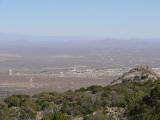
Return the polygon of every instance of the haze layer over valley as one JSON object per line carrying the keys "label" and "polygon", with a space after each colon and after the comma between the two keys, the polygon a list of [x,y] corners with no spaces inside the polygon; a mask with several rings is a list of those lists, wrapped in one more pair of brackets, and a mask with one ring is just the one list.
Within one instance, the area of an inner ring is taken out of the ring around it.
{"label": "haze layer over valley", "polygon": [[67,37],[59,37],[31,36],[0,34],[0,83],[2,91],[11,91],[15,93],[23,92],[32,93],[36,93],[42,91],[54,90],[57,91],[64,91],[70,89],[76,89],[81,87],[85,87],[96,84],[99,85],[106,85],[110,83],[115,79],[116,79],[131,68],[137,65],[148,65],[154,68],[155,71],[159,72],[160,50],[160,41],[157,39],[126,39],[128,40],[120,39],[89,38]]}
{"label": "haze layer over valley", "polygon": [[127,40],[119,39],[104,39],[100,38],[94,39],[90,38],[62,37],[46,37],[28,36],[10,35],[0,34],[0,69],[7,69],[11,68],[16,69],[35,69],[56,68],[60,68],[78,66],[84,66],[94,68],[112,68],[127,67],[131,67],[137,64],[147,64],[152,66],[157,67],[160,57],[159,51],[160,49],[160,41],[157,39],[131,39]]}

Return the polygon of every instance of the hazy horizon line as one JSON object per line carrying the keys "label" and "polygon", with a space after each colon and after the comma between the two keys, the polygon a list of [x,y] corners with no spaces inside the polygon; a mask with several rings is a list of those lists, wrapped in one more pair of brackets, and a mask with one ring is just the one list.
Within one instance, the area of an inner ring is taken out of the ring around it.
{"label": "hazy horizon line", "polygon": [[134,37],[126,38],[128,37],[124,38],[122,38],[118,37],[120,38],[114,37],[101,37],[87,36],[60,36],[56,35],[58,36],[54,35],[39,35],[25,34],[11,33],[0,33],[0,37],[1,35],[8,36],[23,37],[35,37],[50,38],[72,38],[87,39],[93,39],[98,40],[96,39],[107,40],[160,40],[160,37],[145,37],[147,38],[141,37]]}

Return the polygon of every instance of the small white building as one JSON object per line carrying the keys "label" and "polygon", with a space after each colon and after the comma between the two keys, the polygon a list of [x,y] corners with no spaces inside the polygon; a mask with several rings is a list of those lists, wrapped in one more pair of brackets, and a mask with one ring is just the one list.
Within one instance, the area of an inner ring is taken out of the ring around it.
{"label": "small white building", "polygon": [[64,77],[64,73],[62,72],[60,72],[60,77]]}
{"label": "small white building", "polygon": [[9,76],[12,76],[13,74],[13,70],[11,69],[9,69]]}

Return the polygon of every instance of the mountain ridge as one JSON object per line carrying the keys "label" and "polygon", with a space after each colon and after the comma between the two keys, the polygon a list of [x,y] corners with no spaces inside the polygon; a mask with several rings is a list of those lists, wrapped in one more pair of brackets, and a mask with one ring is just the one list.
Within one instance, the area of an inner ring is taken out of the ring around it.
{"label": "mountain ridge", "polygon": [[111,84],[115,84],[127,82],[131,81],[134,82],[148,81],[149,80],[155,81],[159,79],[160,77],[157,73],[152,70],[149,66],[143,65],[141,66],[137,66],[133,68],[127,72],[125,73],[117,79],[112,82]]}

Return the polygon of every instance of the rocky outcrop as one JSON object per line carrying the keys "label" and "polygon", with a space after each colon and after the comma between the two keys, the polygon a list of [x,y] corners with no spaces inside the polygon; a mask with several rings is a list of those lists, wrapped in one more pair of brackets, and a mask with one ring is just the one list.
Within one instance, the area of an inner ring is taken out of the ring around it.
{"label": "rocky outcrop", "polygon": [[86,116],[90,119],[97,120],[127,120],[126,115],[126,109],[125,108],[115,107],[106,107],[102,110],[99,110],[93,113],[93,114],[88,115]]}
{"label": "rocky outcrop", "polygon": [[136,67],[132,69],[128,72],[125,73],[120,77],[116,80],[113,81],[112,84],[122,83],[131,81],[134,82],[138,82],[151,80],[154,81],[159,79],[160,78],[152,69],[147,66],[139,66],[137,67]]}
{"label": "rocky outcrop", "polygon": [[114,120],[126,120],[126,109],[125,108],[115,107],[107,107],[105,111],[107,119]]}

